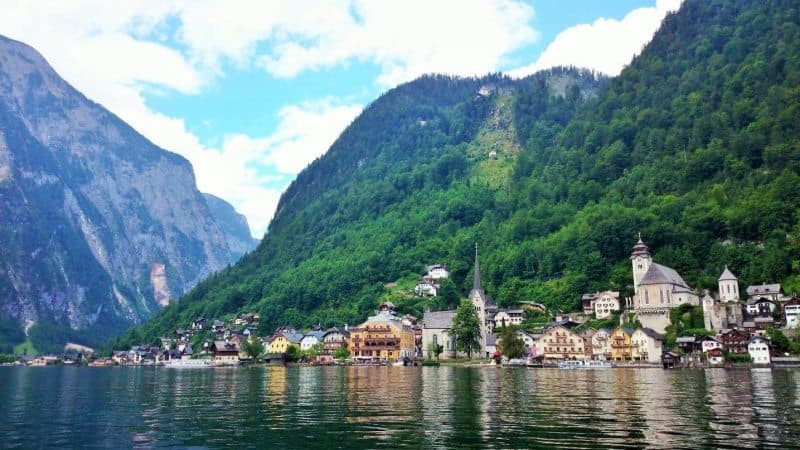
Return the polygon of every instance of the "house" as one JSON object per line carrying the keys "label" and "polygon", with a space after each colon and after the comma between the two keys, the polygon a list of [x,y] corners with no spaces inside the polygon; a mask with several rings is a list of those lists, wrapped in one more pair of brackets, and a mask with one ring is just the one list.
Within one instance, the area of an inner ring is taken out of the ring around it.
{"label": "house", "polygon": [[536,345],[542,334],[535,334],[528,331],[519,329],[515,333],[518,338],[522,341],[526,350],[525,355],[535,359],[538,355],[539,356],[536,350]]}
{"label": "house", "polygon": [[589,294],[583,294],[582,299],[582,304],[585,315],[594,313],[596,318],[599,319],[605,318],[609,316],[620,309],[620,296],[618,291],[609,291],[599,292]]}
{"label": "house", "polygon": [[455,336],[451,335],[450,332],[455,311],[451,310],[449,311],[425,311],[423,315],[422,324],[422,351],[425,356],[429,358],[435,356],[430,353],[430,350],[433,345],[442,345],[441,359],[446,359],[455,358],[457,354],[455,346]]}
{"label": "house", "polygon": [[781,289],[781,285],[777,283],[773,284],[767,284],[765,283],[760,285],[752,285],[747,287],[746,292],[748,296],[748,300],[755,300],[761,298],[763,298],[774,301],[779,301],[783,296]]}
{"label": "house", "polygon": [[775,303],[771,300],[766,298],[760,297],[762,298],[748,298],[746,305],[746,309],[747,313],[751,316],[770,316],[776,307]]}
{"label": "house", "polygon": [[658,364],[661,360],[664,338],[664,336],[648,328],[638,328],[631,334],[632,354],[632,358],[637,361],[643,361]]}
{"label": "house", "polygon": [[592,359],[597,360],[607,360],[611,359],[611,347],[609,338],[611,333],[609,329],[601,328],[594,333],[591,338],[591,343]]}
{"label": "house", "polygon": [[345,325],[344,329],[340,329],[337,327],[328,328],[323,335],[323,349],[326,354],[332,355],[340,348],[347,348],[348,346],[347,342],[349,338],[350,334]]}
{"label": "house", "polygon": [[669,313],[670,309],[684,304],[699,305],[699,298],[674,269],[653,262],[648,248],[643,242],[640,237],[633,249],[630,257],[633,269],[634,295],[632,302],[632,306],[637,318],[644,327],[650,328],[659,333],[664,333],[666,328],[670,324]]}
{"label": "house", "polygon": [[785,326],[787,328],[800,328],[800,299],[797,297],[793,297],[783,305]]}
{"label": "house", "polygon": [[447,264],[435,264],[427,267],[428,275],[432,279],[436,280],[444,278],[449,278],[449,272]]}
{"label": "house", "polygon": [[385,302],[380,306],[376,315],[370,317],[362,324],[349,330],[351,336],[348,343],[351,356],[355,360],[400,360],[406,358],[412,358],[416,356],[415,337],[411,327],[403,325],[401,319],[395,315],[395,306],[389,302]]}
{"label": "house", "polygon": [[767,340],[761,337],[755,336],[748,341],[747,350],[754,364],[763,365],[767,365],[771,363],[769,348],[769,344]]}
{"label": "house", "polygon": [[680,336],[676,338],[676,343],[681,350],[686,354],[690,354],[699,353],[701,350],[701,345],[698,341],[696,337],[692,336]]}
{"label": "house", "polygon": [[633,345],[631,340],[633,332],[632,329],[625,327],[616,327],[609,336],[611,351],[611,359],[616,361],[629,360],[633,360]]}
{"label": "house", "polygon": [[241,349],[239,345],[237,344],[224,341],[215,341],[212,348],[213,354],[213,359],[215,364],[221,364],[225,365],[232,364],[239,364],[239,356]]}
{"label": "house", "polygon": [[662,354],[661,361],[663,369],[670,369],[675,368],[680,366],[680,356],[673,352],[666,352]]}
{"label": "house", "polygon": [[706,352],[707,360],[709,364],[714,365],[719,365],[724,363],[724,351],[720,348],[712,348]]}
{"label": "house", "polygon": [[317,344],[323,343],[324,336],[326,332],[319,330],[314,330],[307,333],[301,338],[300,343],[300,349],[304,351],[309,350]]}
{"label": "house", "polygon": [[700,344],[700,350],[702,353],[706,353],[710,350],[723,347],[722,343],[714,337],[707,336],[703,336],[696,339]]}
{"label": "house", "polygon": [[494,324],[492,328],[497,327],[504,327],[510,325],[517,325],[521,324],[524,319],[525,315],[524,311],[521,309],[499,309],[496,313],[493,320]]}
{"label": "house", "polygon": [[747,353],[747,343],[750,336],[747,332],[737,329],[730,330],[725,330],[720,334],[718,338],[727,352],[737,354],[742,354]]}
{"label": "house", "polygon": [[303,338],[303,334],[291,328],[279,328],[270,339],[267,353],[272,354],[279,354],[286,353],[290,345],[294,345],[299,347],[301,339]]}
{"label": "house", "polygon": [[203,330],[205,327],[207,322],[205,318],[201,317],[198,317],[193,321],[191,326],[192,330]]}
{"label": "house", "polygon": [[544,355],[545,359],[555,360],[568,359],[573,360],[586,358],[585,347],[585,342],[583,338],[577,334],[563,326],[559,325],[554,325],[547,329],[542,335],[538,342],[537,354]]}
{"label": "house", "polygon": [[761,316],[753,318],[753,321],[755,325],[756,330],[755,334],[764,335],[767,329],[775,327],[775,323],[774,319],[770,316],[766,317]]}
{"label": "house", "polygon": [[428,296],[433,297],[437,296],[440,285],[436,279],[429,276],[425,276],[418,282],[414,288],[414,294],[418,296]]}

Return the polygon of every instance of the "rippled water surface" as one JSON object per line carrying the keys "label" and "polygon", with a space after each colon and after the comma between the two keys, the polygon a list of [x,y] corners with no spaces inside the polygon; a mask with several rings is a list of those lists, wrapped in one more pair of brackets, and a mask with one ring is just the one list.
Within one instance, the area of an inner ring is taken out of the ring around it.
{"label": "rippled water surface", "polygon": [[800,444],[800,369],[709,370],[664,371],[657,369],[564,370],[443,367],[431,368],[369,367],[271,367],[212,369],[117,368],[4,368],[0,368],[0,447],[128,448],[132,447],[259,448],[622,448],[798,448]]}

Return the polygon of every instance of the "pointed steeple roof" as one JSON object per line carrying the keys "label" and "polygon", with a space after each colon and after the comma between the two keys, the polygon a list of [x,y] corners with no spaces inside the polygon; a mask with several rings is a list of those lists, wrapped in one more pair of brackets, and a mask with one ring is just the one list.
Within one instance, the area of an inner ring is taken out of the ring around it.
{"label": "pointed steeple roof", "polygon": [[473,291],[482,291],[480,273],[478,255],[478,245],[479,244],[475,243],[475,261],[474,266],[473,287]]}
{"label": "pointed steeple roof", "polygon": [[644,243],[641,238],[641,234],[639,232],[638,241],[632,249],[631,260],[637,256],[645,256],[650,257],[649,249]]}
{"label": "pointed steeple roof", "polygon": [[727,265],[726,265],[724,270],[723,272],[718,279],[718,281],[724,281],[729,280],[738,281],[738,280],[734,274],[730,271]]}

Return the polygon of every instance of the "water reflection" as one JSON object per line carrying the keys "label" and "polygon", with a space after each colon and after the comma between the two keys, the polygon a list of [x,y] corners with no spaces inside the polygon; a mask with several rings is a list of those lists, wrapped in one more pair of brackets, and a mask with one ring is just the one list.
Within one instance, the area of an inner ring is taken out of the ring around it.
{"label": "water reflection", "polygon": [[211,370],[167,370],[155,368],[90,369],[86,368],[0,368],[0,441],[3,447],[73,447],[108,448],[132,447],[279,448],[711,448],[795,448],[800,429],[800,370],[684,370],[624,369],[579,371],[508,369],[487,366],[471,368],[319,367],[265,367]]}

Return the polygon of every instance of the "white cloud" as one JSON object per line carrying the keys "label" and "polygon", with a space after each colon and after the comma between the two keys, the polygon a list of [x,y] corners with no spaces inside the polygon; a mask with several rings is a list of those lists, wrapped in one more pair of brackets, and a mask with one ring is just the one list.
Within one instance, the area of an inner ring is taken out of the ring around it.
{"label": "white cloud", "polygon": [[652,38],[666,14],[679,8],[682,0],[658,0],[655,6],[635,9],[629,13],[621,20],[600,18],[591,24],[582,24],[571,27],[558,34],[534,63],[510,72],[512,76],[523,77],[541,70],[557,66],[576,66],[592,69],[612,76],[617,75]]}
{"label": "white cloud", "polygon": [[[381,72],[377,82],[384,86],[391,86],[431,72],[465,75],[482,75],[496,70],[510,53],[537,39],[537,33],[530,25],[535,10],[525,3],[507,0],[498,1],[478,0],[465,2],[456,0],[432,2],[421,0],[393,3],[362,1],[354,1],[347,16],[335,15],[332,20],[314,17],[286,29],[285,39],[278,38],[272,52],[259,58],[259,64],[272,74],[279,77],[292,77],[305,70],[320,70],[352,61],[369,60],[379,65]],[[335,26],[317,27],[322,23]]]}

